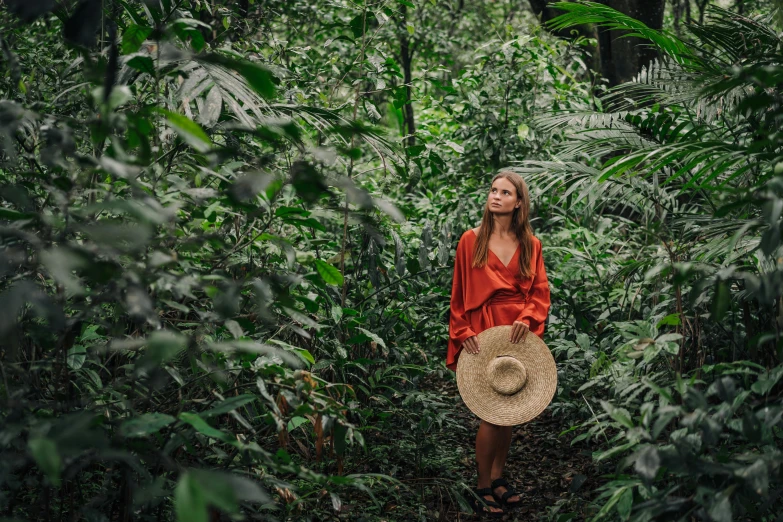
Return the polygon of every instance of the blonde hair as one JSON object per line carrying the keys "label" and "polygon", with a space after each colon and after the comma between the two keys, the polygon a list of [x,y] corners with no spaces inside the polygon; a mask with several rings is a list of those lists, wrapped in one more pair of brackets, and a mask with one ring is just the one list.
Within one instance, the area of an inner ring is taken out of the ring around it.
{"label": "blonde hair", "polygon": [[[517,198],[523,202],[512,214],[511,227],[520,245],[519,268],[521,277],[528,278],[535,275],[532,265],[533,257],[533,232],[529,221],[530,205],[528,187],[521,176],[513,172],[505,171],[499,173],[492,179],[492,183],[501,178],[506,179],[514,185],[517,193]],[[487,263],[489,252],[489,240],[494,230],[494,220],[489,208],[489,202],[486,202],[480,227],[474,249],[472,267],[484,267]]]}

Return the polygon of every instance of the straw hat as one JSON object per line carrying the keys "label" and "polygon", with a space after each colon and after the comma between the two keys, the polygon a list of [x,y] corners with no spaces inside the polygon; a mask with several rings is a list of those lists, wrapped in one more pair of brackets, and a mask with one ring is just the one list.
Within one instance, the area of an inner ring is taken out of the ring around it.
{"label": "straw hat", "polygon": [[510,341],[512,326],[496,326],[483,331],[478,336],[479,354],[470,354],[463,350],[459,357],[456,374],[459,392],[468,408],[481,419],[494,424],[504,426],[518,425],[534,419],[549,405],[555,393],[557,382],[557,372],[554,359],[545,343],[535,334],[528,332],[525,340],[513,345]]}

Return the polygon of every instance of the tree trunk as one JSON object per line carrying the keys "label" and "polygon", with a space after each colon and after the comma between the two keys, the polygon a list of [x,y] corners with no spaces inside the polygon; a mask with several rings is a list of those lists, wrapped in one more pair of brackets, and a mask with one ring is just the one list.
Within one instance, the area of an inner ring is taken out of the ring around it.
{"label": "tree trunk", "polygon": [[704,18],[706,10],[709,4],[709,0],[696,0],[697,6],[699,10],[699,24],[703,24],[704,22]]}
{"label": "tree trunk", "polygon": [[401,5],[401,10],[402,14],[401,23],[398,28],[398,32],[400,36],[400,55],[403,72],[403,81],[405,86],[406,96],[406,102],[402,107],[404,127],[407,135],[405,142],[406,146],[411,146],[415,145],[415,128],[414,111],[412,103],[412,71],[413,49],[411,48],[409,35],[407,31],[407,9],[405,5]]}
{"label": "tree trunk", "polygon": [[674,21],[674,26],[676,34],[679,36],[681,35],[681,23],[682,17],[684,10],[681,0],[672,0],[672,10]]}
{"label": "tree trunk", "polygon": [[[529,0],[531,8],[536,17],[540,19],[542,26],[559,15],[564,13],[547,5],[559,0]],[[588,38],[595,38],[596,36],[594,28],[590,24],[586,24],[566,29],[555,31],[554,34],[563,38],[569,39],[573,38],[573,31],[577,31],[577,36],[582,36]]]}
{"label": "tree trunk", "polygon": [[529,0],[532,9],[536,16],[540,18],[542,25],[554,18],[560,14],[557,10],[546,6],[550,0]]}
{"label": "tree trunk", "polygon": [[[579,36],[598,38],[598,53],[594,52],[591,68],[598,69],[612,86],[629,81],[658,56],[657,51],[645,40],[638,38],[622,38],[624,31],[599,29],[597,35],[591,26],[579,26],[578,27],[556,32],[558,36],[568,38],[572,37],[571,31],[576,30]],[[603,4],[642,22],[650,28],[660,30],[662,27],[665,4],[665,0],[598,0]],[[557,10],[549,7],[550,0],[529,0],[531,8],[543,25],[560,14]],[[686,14],[690,20],[689,0],[685,0]],[[599,64],[595,65],[596,57]]]}
{"label": "tree trunk", "polygon": [[[645,40],[634,37],[622,37],[624,31],[602,29],[599,33],[599,43],[601,62],[601,72],[609,81],[612,86],[629,81],[658,56],[657,51]],[[604,4],[616,10],[632,17],[642,22],[650,28],[659,30],[662,28],[665,0],[602,0]]]}

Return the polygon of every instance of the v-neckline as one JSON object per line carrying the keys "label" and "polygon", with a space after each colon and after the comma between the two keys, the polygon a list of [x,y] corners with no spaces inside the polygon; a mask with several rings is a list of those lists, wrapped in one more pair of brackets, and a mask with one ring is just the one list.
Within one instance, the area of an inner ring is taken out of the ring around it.
{"label": "v-neckline", "polygon": [[[492,253],[501,264],[504,268],[509,269],[509,267],[517,253],[521,245],[522,244],[518,244],[509,261],[508,264],[503,263],[502,259],[494,252],[491,248],[487,247],[489,252]],[[471,230],[477,239],[477,233],[472,228]]]}

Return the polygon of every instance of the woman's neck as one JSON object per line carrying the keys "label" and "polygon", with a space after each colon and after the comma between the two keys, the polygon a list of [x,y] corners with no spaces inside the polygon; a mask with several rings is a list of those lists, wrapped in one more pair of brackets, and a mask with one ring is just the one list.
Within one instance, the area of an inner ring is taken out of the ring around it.
{"label": "woman's neck", "polygon": [[493,215],[493,233],[498,235],[502,237],[510,235],[515,235],[511,229],[512,221],[512,215]]}

